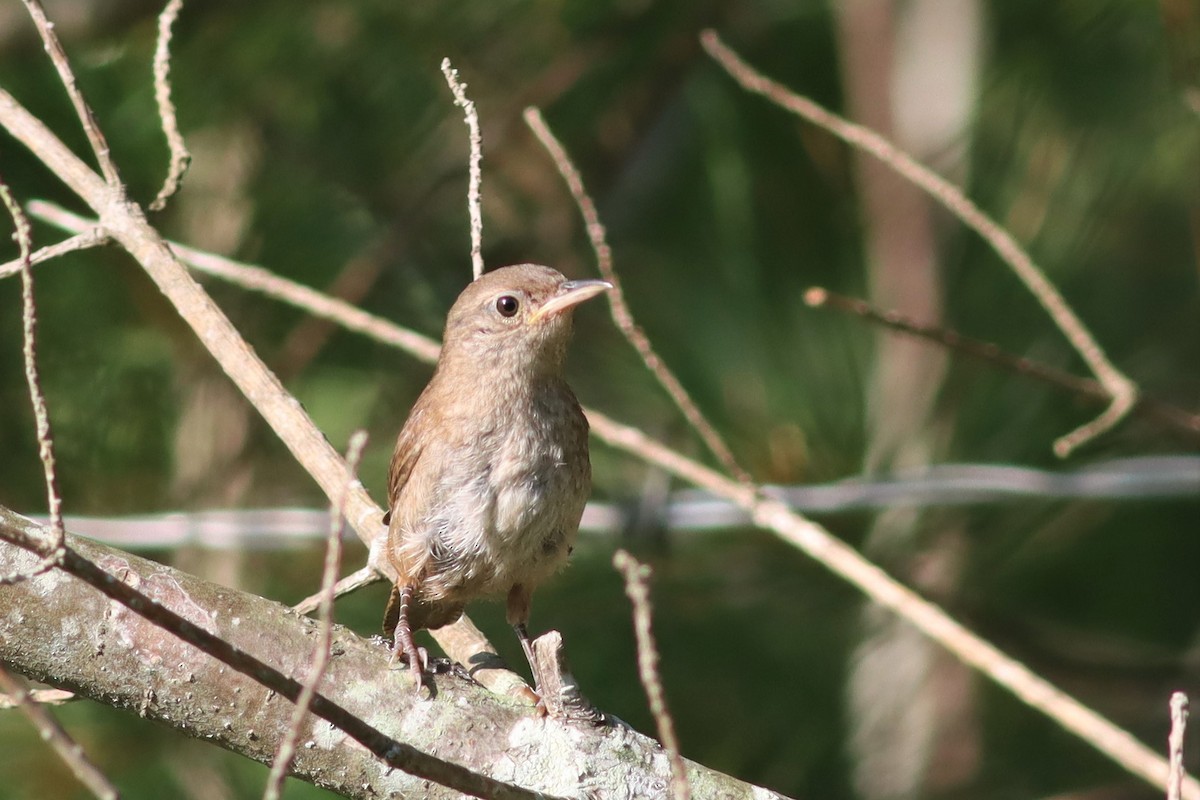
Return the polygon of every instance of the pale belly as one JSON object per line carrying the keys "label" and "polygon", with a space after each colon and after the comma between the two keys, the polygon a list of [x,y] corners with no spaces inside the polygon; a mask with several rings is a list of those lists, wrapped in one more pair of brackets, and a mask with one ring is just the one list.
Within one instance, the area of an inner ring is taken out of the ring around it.
{"label": "pale belly", "polygon": [[468,490],[444,499],[427,520],[431,561],[421,590],[425,598],[465,602],[476,597],[506,593],[519,583],[531,589],[562,568],[573,546],[590,484],[586,440],[553,441],[553,431],[546,431],[543,439],[506,437],[498,447],[487,448],[480,454],[484,463],[463,463],[450,468],[472,475]]}

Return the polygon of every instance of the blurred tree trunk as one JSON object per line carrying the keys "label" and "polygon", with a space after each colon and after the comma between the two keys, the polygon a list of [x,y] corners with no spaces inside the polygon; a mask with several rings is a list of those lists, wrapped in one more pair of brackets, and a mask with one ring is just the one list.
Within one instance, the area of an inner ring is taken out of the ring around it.
{"label": "blurred tree trunk", "polygon": [[[933,166],[952,177],[963,174],[965,149],[959,140],[972,108],[978,51],[980,7],[974,0],[847,0],[838,6],[838,34],[849,117],[877,130],[923,161],[942,156]],[[978,730],[968,670],[897,617],[871,606],[864,609],[862,637],[854,657],[848,687],[855,782],[860,794],[873,799],[915,797],[930,789],[951,787],[971,777],[978,763]],[[943,302],[934,203],[922,192],[875,158],[859,155],[856,162],[871,304],[933,324],[942,319]],[[881,331],[866,396],[869,436],[864,467],[867,473],[916,468],[932,462],[949,421],[933,414],[947,363],[946,354],[922,342]],[[903,579],[944,602],[955,593],[963,542],[959,531],[942,529],[925,536],[921,512],[896,508],[878,515],[868,536],[867,549]]]}

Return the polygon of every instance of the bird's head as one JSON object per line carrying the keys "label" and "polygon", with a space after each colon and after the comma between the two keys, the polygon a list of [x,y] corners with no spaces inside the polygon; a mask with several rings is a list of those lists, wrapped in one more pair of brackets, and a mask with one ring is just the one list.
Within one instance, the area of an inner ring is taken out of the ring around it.
{"label": "bird's head", "polygon": [[522,264],[500,268],[484,274],[465,288],[449,311],[444,338],[444,356],[459,356],[487,361],[518,358],[524,366],[553,369],[561,366],[570,336],[572,311],[579,303],[613,288],[608,282],[597,280],[569,280],[556,270],[535,264]]}

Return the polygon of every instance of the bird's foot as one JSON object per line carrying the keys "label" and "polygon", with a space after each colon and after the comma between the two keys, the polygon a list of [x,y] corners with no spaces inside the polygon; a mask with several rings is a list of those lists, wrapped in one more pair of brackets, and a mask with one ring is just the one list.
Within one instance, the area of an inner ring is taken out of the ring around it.
{"label": "bird's foot", "polygon": [[394,667],[398,662],[402,663],[412,670],[415,688],[419,693],[425,684],[424,677],[428,669],[430,661],[427,648],[416,646],[409,636],[406,642],[398,635],[392,647],[392,654],[390,662],[390,666]]}

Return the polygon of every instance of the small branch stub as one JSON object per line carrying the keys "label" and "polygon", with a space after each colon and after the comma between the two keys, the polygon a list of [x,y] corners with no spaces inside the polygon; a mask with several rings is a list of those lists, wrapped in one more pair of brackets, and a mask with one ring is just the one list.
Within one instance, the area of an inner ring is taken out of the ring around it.
{"label": "small branch stub", "polygon": [[1171,728],[1168,740],[1169,758],[1169,769],[1167,793],[1167,800],[1181,800],[1183,785],[1186,772],[1183,763],[1184,743],[1187,720],[1189,715],[1189,701],[1187,695],[1182,692],[1174,692],[1170,699]]}

